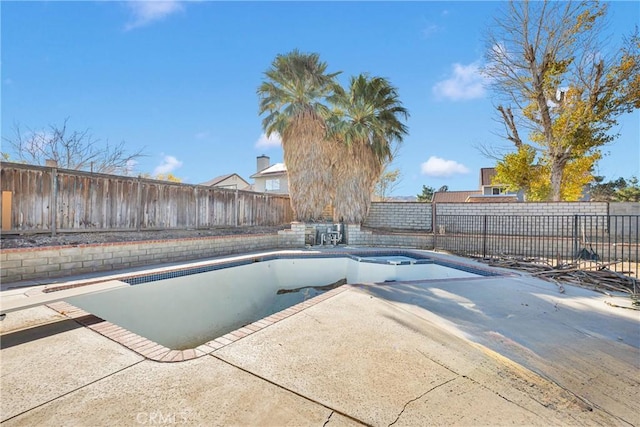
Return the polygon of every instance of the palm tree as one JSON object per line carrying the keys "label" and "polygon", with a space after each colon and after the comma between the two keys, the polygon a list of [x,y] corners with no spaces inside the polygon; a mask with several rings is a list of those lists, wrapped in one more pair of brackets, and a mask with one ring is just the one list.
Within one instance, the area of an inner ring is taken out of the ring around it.
{"label": "palm tree", "polygon": [[330,201],[331,171],[330,157],[331,141],[326,139],[326,119],[330,113],[324,102],[333,92],[337,85],[335,78],[339,73],[326,73],[327,64],[320,61],[318,53],[305,54],[295,50],[285,55],[277,55],[271,66],[265,73],[266,78],[257,91],[260,101],[259,114],[269,113],[262,122],[267,137],[276,132],[281,136],[284,154],[284,159],[288,173],[290,198],[296,221],[313,221],[321,217],[323,209]]}
{"label": "palm tree", "polygon": [[407,132],[407,128],[400,119],[408,119],[408,113],[399,99],[397,91],[387,79],[362,74],[351,78],[348,91],[338,90],[329,99],[333,103],[335,114],[328,121],[330,138],[338,143],[334,149],[333,166],[335,181],[333,203],[335,220],[350,223],[360,223],[365,219],[370,205],[372,191],[386,164],[393,159],[393,143],[400,143]]}

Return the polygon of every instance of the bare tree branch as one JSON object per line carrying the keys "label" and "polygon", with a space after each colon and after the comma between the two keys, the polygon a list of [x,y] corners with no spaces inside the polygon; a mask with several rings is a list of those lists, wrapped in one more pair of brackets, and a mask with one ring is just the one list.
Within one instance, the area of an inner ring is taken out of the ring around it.
{"label": "bare tree branch", "polygon": [[[560,200],[565,168],[571,162],[580,158],[596,159],[599,148],[617,137],[609,133],[619,115],[640,107],[640,38],[637,30],[614,55],[609,56],[604,42],[603,31],[606,27],[607,4],[586,1],[560,2],[546,0],[541,2],[523,1],[510,1],[487,31],[484,74],[488,77],[493,91],[499,101],[496,110],[504,127],[504,137],[518,149],[525,145],[535,148],[538,153],[537,161],[545,163],[550,171],[551,193],[554,200]],[[484,154],[493,154],[486,149]]]}
{"label": "bare tree branch", "polygon": [[68,118],[59,126],[51,125],[45,130],[35,131],[29,128],[24,132],[18,123],[14,124],[14,138],[3,138],[12,148],[19,160],[31,164],[44,165],[47,160],[55,161],[58,167],[66,169],[90,171],[100,173],[118,173],[127,174],[131,172],[132,166],[137,159],[144,156],[143,149],[130,153],[126,151],[125,142],[113,145],[107,141],[103,143],[92,135],[88,129],[77,131],[68,130]]}
{"label": "bare tree branch", "polygon": [[497,110],[501,113],[507,133],[507,139],[513,142],[517,149],[519,147],[522,145],[522,141],[519,135],[518,131],[511,108],[506,108],[506,109],[502,106],[498,106]]}

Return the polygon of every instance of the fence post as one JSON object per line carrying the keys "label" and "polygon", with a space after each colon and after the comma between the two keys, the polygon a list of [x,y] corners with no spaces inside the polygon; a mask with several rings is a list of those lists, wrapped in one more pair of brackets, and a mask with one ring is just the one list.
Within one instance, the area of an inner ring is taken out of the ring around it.
{"label": "fence post", "polygon": [[577,214],[574,215],[573,224],[573,240],[574,244],[572,258],[572,262],[575,262],[578,255],[579,247],[579,236],[578,223],[579,219]]}
{"label": "fence post", "polygon": [[238,189],[236,185],[236,187],[234,197],[234,202],[235,210],[234,215],[235,221],[235,227],[238,227],[239,206],[238,193]]}
{"label": "fence post", "polygon": [[198,187],[194,187],[194,193],[195,203],[194,201],[195,207],[195,222],[194,220],[195,229],[199,229],[199,202],[198,191]]}
{"label": "fence post", "polygon": [[486,258],[487,235],[487,215],[483,215],[483,241],[482,258]]}
{"label": "fence post", "polygon": [[143,218],[141,217],[143,216],[142,199],[141,176],[139,175],[137,179],[137,211],[138,215],[136,227],[136,231],[140,232],[141,230],[141,226]]}
{"label": "fence post", "polygon": [[52,199],[50,204],[51,206],[51,233],[52,237],[56,236],[57,228],[56,230],[57,224],[57,194],[58,190],[57,181],[57,168],[51,168],[51,188],[52,186],[51,195]]}
{"label": "fence post", "polygon": [[437,207],[435,203],[432,201],[430,202],[431,206],[431,224],[433,236],[433,250],[437,250],[438,245],[437,242],[437,238],[438,240],[436,229],[437,231],[437,215],[436,211]]}

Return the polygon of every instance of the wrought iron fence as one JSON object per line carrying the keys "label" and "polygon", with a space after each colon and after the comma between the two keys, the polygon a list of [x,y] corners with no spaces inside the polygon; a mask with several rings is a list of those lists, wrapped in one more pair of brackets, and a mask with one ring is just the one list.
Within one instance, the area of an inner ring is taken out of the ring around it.
{"label": "wrought iron fence", "polygon": [[640,215],[563,215],[551,216],[527,215],[436,215],[434,223],[434,245],[436,249],[468,256],[478,256],[486,258],[505,256],[542,258],[557,264],[562,262],[591,261],[605,263],[614,263],[608,267],[613,270],[639,278],[640,238]]}

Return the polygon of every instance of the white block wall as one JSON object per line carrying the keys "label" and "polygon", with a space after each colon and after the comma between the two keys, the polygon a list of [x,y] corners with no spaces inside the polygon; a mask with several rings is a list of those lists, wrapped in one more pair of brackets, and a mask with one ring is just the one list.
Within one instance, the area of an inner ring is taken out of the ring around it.
{"label": "white block wall", "polygon": [[519,203],[441,203],[436,205],[436,215],[538,215],[543,216],[566,215],[608,215],[608,202],[539,202],[523,203]]}
{"label": "white block wall", "polygon": [[431,230],[432,226],[432,206],[430,203],[408,202],[374,202],[371,205],[367,218],[364,223],[365,227],[380,228],[388,228],[412,230]]}

